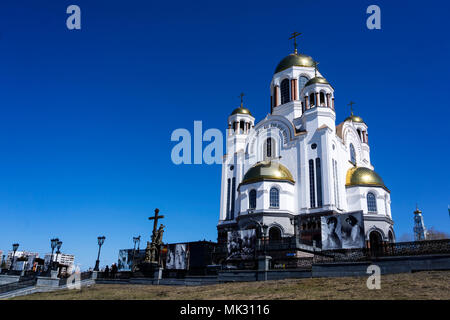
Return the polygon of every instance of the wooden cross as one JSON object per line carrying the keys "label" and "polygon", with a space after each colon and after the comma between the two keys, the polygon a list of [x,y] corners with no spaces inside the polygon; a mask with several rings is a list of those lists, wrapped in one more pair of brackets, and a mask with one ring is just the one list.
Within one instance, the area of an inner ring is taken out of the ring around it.
{"label": "wooden cross", "polygon": [[159,210],[157,207],[155,210],[155,215],[152,217],[147,218],[150,220],[154,220],[153,233],[152,235],[156,235],[157,230],[157,226],[158,220],[164,218],[164,215],[158,215],[159,211]]}
{"label": "wooden cross", "polygon": [[350,101],[351,102],[347,105],[350,106],[351,111],[351,115],[353,115],[353,106],[355,103],[356,102]]}
{"label": "wooden cross", "polygon": [[241,109],[243,106],[243,101],[244,93],[242,93],[238,96],[240,96],[241,102]]}
{"label": "wooden cross", "polygon": [[301,34],[302,33],[294,32],[293,32],[291,37],[288,39],[294,39],[294,46],[295,50],[294,53],[297,54],[297,46],[296,37],[300,36]]}

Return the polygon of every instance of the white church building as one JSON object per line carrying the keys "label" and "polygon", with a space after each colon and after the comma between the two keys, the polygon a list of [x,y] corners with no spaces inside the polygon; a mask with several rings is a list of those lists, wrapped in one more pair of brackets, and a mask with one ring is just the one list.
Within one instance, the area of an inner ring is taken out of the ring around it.
{"label": "white church building", "polygon": [[317,69],[317,65],[312,57],[294,51],[278,64],[270,84],[271,109],[265,118],[256,123],[251,111],[242,104],[228,116],[227,144],[222,167],[220,218],[217,226],[219,243],[225,241],[228,231],[256,228],[255,221],[268,226],[268,239],[280,239],[294,236],[320,241],[320,216],[333,215],[362,211],[366,242],[369,247],[371,243],[394,242],[395,236],[390,206],[391,202],[390,192],[379,175],[374,170],[370,157],[371,150],[368,137],[368,127],[362,118],[351,113],[343,122],[336,125],[336,116],[334,88]]}

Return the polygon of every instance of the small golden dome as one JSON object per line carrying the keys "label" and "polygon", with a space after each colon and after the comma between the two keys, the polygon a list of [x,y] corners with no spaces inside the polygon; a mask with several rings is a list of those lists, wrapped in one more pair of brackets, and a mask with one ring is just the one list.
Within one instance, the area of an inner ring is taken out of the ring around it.
{"label": "small golden dome", "polygon": [[235,109],[231,114],[231,115],[238,114],[247,114],[251,116],[252,116],[251,112],[246,108],[242,107],[239,107]]}
{"label": "small golden dome", "polygon": [[308,81],[305,85],[305,87],[306,87],[313,84],[329,84],[329,83],[326,79],[322,77],[317,77],[317,76],[313,78]]}
{"label": "small golden dome", "polygon": [[302,54],[296,53],[292,53],[284,58],[278,65],[275,70],[275,74],[282,71],[294,66],[305,67],[314,67],[314,60],[310,56]]}
{"label": "small golden dome", "polygon": [[352,114],[351,116],[347,117],[344,121],[344,122],[349,120],[353,122],[361,123],[365,123],[361,117],[357,116],[356,116]]}
{"label": "small golden dome", "polygon": [[241,184],[246,184],[266,180],[276,180],[287,181],[292,183],[296,183],[295,182],[290,172],[286,167],[281,164],[277,162],[271,161],[263,161],[257,163],[247,171],[245,175]]}
{"label": "small golden dome", "polygon": [[346,186],[356,186],[360,185],[367,186],[379,186],[387,189],[381,177],[374,171],[368,168],[364,167],[358,167],[354,167],[349,169],[347,173],[346,180]]}

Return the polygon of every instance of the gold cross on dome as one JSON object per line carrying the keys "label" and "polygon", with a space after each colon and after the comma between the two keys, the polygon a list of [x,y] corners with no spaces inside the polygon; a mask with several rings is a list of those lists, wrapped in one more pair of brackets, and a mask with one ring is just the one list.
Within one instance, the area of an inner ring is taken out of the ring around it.
{"label": "gold cross on dome", "polygon": [[315,78],[317,75],[317,65],[320,63],[318,61],[314,61],[313,64],[315,71]]}
{"label": "gold cross on dome", "polygon": [[297,54],[297,46],[296,37],[300,36],[302,34],[294,31],[292,34],[292,36],[288,39],[294,39],[294,49],[295,47],[294,53]]}
{"label": "gold cross on dome", "polygon": [[238,96],[240,96],[241,102],[241,109],[243,106],[243,101],[244,93],[242,93]]}
{"label": "gold cross on dome", "polygon": [[356,103],[352,101],[349,101],[351,102],[347,105],[350,106],[351,112],[352,117],[353,115],[353,105]]}

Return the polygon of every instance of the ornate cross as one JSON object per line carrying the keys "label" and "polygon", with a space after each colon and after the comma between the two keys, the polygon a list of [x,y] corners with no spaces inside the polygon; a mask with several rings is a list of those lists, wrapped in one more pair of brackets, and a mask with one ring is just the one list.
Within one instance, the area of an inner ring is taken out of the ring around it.
{"label": "ornate cross", "polygon": [[294,49],[295,47],[294,53],[297,54],[297,46],[296,37],[300,36],[301,34],[302,33],[294,32],[293,32],[291,37],[288,39],[294,39]]}
{"label": "ornate cross", "polygon": [[243,106],[243,101],[244,93],[242,93],[238,96],[240,96],[241,102],[241,109]]}
{"label": "ornate cross", "polygon": [[352,101],[349,101],[351,102],[347,105],[350,106],[351,112],[352,117],[353,115],[353,105],[356,103]]}
{"label": "ornate cross", "polygon": [[315,69],[315,78],[317,75],[317,65],[320,63],[318,61],[314,61],[313,64],[313,65]]}
{"label": "ornate cross", "polygon": [[164,218],[164,215],[159,215],[158,216],[159,210],[157,207],[155,210],[155,215],[152,217],[147,218],[150,220],[154,220],[154,224],[153,228],[152,239],[153,240],[154,235],[156,235],[157,230],[157,226],[158,220]]}

